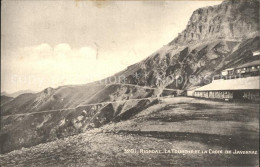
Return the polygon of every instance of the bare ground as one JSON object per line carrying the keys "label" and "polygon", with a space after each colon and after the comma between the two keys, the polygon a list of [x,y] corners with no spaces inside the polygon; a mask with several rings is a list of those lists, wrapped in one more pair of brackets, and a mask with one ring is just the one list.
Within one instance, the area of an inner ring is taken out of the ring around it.
{"label": "bare ground", "polygon": [[[259,151],[258,147],[259,139],[259,105],[251,103],[231,103],[210,101],[198,99],[182,97],[165,99],[162,103],[150,107],[141,112],[129,120],[116,123],[109,124],[101,128],[93,129],[82,134],[39,145],[32,147],[14,151],[0,156],[0,164],[3,166],[100,166],[258,166],[259,162]],[[165,149],[183,150],[194,151],[193,153],[184,153],[165,152]],[[234,150],[249,151],[257,151],[257,154],[233,154]],[[226,154],[224,150],[231,150],[232,154]],[[213,154],[209,150],[218,150],[218,153]],[[144,153],[143,150],[148,150],[152,153]],[[195,153],[195,150],[200,150],[200,153]],[[133,153],[128,149],[133,149]]]}

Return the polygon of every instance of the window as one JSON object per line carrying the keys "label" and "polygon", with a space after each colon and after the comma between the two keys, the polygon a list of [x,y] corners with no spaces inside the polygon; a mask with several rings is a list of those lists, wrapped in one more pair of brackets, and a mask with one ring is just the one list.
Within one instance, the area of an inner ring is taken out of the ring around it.
{"label": "window", "polygon": [[233,68],[232,70],[228,70],[227,73],[230,75],[232,75],[234,71]]}

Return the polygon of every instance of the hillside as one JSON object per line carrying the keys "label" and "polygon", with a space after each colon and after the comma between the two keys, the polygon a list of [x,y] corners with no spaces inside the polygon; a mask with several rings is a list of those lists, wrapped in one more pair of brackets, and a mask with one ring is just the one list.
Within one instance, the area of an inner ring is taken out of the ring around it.
{"label": "hillside", "polygon": [[19,91],[12,93],[1,92],[1,96],[5,96],[14,97],[14,98],[20,95],[27,93],[37,93],[35,91],[27,90],[22,90],[20,91]]}
{"label": "hillside", "polygon": [[[126,78],[125,83],[129,84],[157,88],[159,77],[163,83],[162,88],[166,87],[171,89],[184,90],[203,85],[208,84],[213,76],[226,68],[242,65],[251,61],[260,58],[253,56],[252,52],[259,49],[258,23],[259,17],[258,11],[260,3],[256,0],[248,1],[233,1],[225,1],[221,4],[216,6],[199,9],[194,12],[185,30],[169,44],[164,46],[146,59],[129,67],[125,70],[116,74],[115,78],[122,76]],[[150,99],[135,101],[126,101],[124,100],[139,99],[150,97],[155,97],[159,94],[164,94],[161,90],[138,87],[129,85],[113,84],[106,85],[97,82],[84,85],[64,86],[56,88],[48,88],[38,93],[28,93],[20,95],[11,101],[7,102],[1,106],[2,122],[2,128],[0,133],[1,153],[7,152],[24,147],[29,147],[37,144],[80,133],[87,130],[104,125],[110,122],[115,122],[129,119],[148,107],[158,102],[154,99]],[[122,101],[117,103],[103,103],[114,101]],[[94,103],[101,103],[97,105],[85,106]],[[27,113],[41,112],[37,114],[29,114]],[[15,113],[20,115],[11,116]],[[169,82],[167,79],[172,78]]]}
{"label": "hillside", "polygon": [[[30,166],[33,164],[35,166],[186,166],[259,166],[259,154],[254,153],[241,155],[235,154],[225,154],[223,150],[244,150],[259,151],[259,120],[259,105],[247,103],[231,103],[211,101],[186,97],[176,97],[163,100],[161,104],[157,104],[149,107],[130,119],[116,123],[110,123],[102,127],[93,129],[80,134],[37,145],[33,147],[16,150],[0,156],[0,163],[4,166]],[[209,150],[213,151],[221,149],[222,153],[210,154],[211,153],[199,154],[186,153],[183,151],[200,150]],[[161,150],[162,153],[143,153],[142,150],[149,151],[156,151]],[[165,153],[164,149],[168,150],[173,149],[175,152]],[[135,153],[131,151],[134,148]]]}
{"label": "hillside", "polygon": [[[158,74],[162,78],[170,77],[175,79],[175,81],[166,85],[169,87],[179,89],[188,89],[192,87],[201,86],[209,83],[213,76],[225,68],[234,67],[260,58],[253,57],[252,51],[259,50],[259,1],[255,0],[250,0],[246,1],[242,0],[226,0],[219,5],[201,8],[194,11],[187,25],[186,29],[177,36],[174,40],[157,51],[145,60],[131,66],[126,70],[117,75],[122,75],[127,76],[127,82],[132,84],[156,86],[156,81]],[[134,73],[141,75],[148,75],[145,77],[141,77],[138,79],[132,77]],[[189,83],[189,77],[197,78],[197,82]],[[198,79],[199,75],[202,79]],[[175,78],[180,78],[179,81]]]}
{"label": "hillside", "polygon": [[1,106],[8,102],[12,100],[13,98],[5,95],[1,95]]}
{"label": "hillside", "polygon": [[[235,67],[260,58],[253,56],[252,51],[258,50],[259,42],[259,36],[240,41],[233,41],[222,39],[213,39],[210,41],[204,41],[177,47],[174,45],[169,45],[165,46],[145,60],[129,67],[127,70],[120,73],[117,75],[125,75],[127,79],[126,82],[133,84],[144,85],[148,85],[152,87],[156,87],[157,76],[161,73],[162,78],[172,77],[174,81],[170,83],[165,87],[176,89],[181,89],[186,90],[192,87],[201,86],[209,83],[214,75],[219,73],[222,70],[231,67]],[[136,73],[139,75],[146,74],[148,78],[142,77],[137,79],[132,76]]]}

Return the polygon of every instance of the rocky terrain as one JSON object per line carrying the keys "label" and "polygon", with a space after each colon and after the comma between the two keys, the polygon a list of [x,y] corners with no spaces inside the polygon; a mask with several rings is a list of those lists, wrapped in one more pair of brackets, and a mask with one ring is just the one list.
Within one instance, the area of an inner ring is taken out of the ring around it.
{"label": "rocky terrain", "polygon": [[[259,138],[259,105],[246,103],[233,103],[219,102],[182,97],[164,99],[161,104],[157,104],[149,107],[130,119],[116,123],[110,123],[102,127],[87,131],[81,134],[68,137],[32,147],[13,151],[7,154],[0,155],[0,163],[4,166],[105,166],[258,166],[259,162],[258,156],[259,156],[258,142]],[[250,154],[236,154],[234,150],[247,151],[255,151]],[[200,150],[200,153],[194,153],[182,152],[185,150]],[[171,149],[177,150],[177,152],[164,152]],[[225,153],[225,150],[232,150],[230,154]],[[149,154],[143,150],[150,150]],[[202,151],[209,151],[203,154]]]}
{"label": "rocky terrain", "polygon": [[[259,59],[259,57],[253,56],[253,51],[258,50],[259,42],[259,36],[241,41],[233,41],[217,39],[205,42],[200,42],[182,46],[169,45],[165,46],[142,62],[132,65],[126,70],[116,75],[125,75],[127,79],[126,82],[133,84],[144,85],[148,85],[152,87],[156,86],[157,77],[158,75],[163,78],[174,78],[173,82],[165,83],[165,87],[168,88],[186,90],[197,86],[201,86],[210,83],[214,75],[219,74],[221,70],[232,67],[238,66],[254,60]],[[147,78],[142,77],[138,78],[133,78],[132,73],[136,73],[140,75],[146,74]]]}
{"label": "rocky terrain", "polygon": [[[71,138],[63,139],[62,138],[82,133],[94,128],[99,128],[112,122],[126,121],[133,118],[148,108],[153,106],[159,102],[154,99],[150,99],[127,101],[133,99],[141,99],[149,97],[155,98],[159,95],[175,95],[177,91],[161,91],[165,88],[176,90],[185,90],[204,85],[209,83],[214,75],[219,73],[221,70],[250,62],[260,58],[253,55],[253,51],[259,50],[258,22],[259,20],[259,1],[255,0],[245,1],[233,1],[225,1],[221,4],[216,6],[199,9],[194,12],[185,30],[169,44],[164,46],[146,59],[130,66],[125,70],[114,75],[113,78],[121,78],[122,75],[124,79],[116,82],[110,80],[104,84],[104,80],[98,82],[81,85],[63,86],[56,88],[49,88],[37,93],[28,93],[20,95],[15,98],[8,98],[1,95],[1,113],[0,152],[5,153],[24,147],[29,147],[43,143],[53,141],[62,142]],[[43,147],[44,153],[36,147],[36,152],[28,148],[23,150],[29,150],[24,157],[32,158],[32,160],[23,159],[9,161],[9,155],[16,154],[15,152],[3,156],[5,164],[9,163],[14,164],[21,160],[21,164],[26,166],[26,162],[35,162],[42,159],[39,163],[48,164],[57,160],[46,160],[48,154],[52,155],[57,154],[55,149],[53,154],[48,151],[49,146],[44,144],[38,147]],[[115,144],[111,141],[110,150],[113,144],[118,145],[122,142],[121,138],[119,134],[98,134],[102,137],[107,137],[107,142],[116,138]],[[120,130],[121,135],[129,137],[129,148],[133,147],[139,139],[132,139],[130,135],[123,132],[132,128]],[[152,140],[145,135],[142,139],[145,144],[150,139],[152,145],[162,147]],[[150,119],[157,120],[157,123],[164,122],[167,116],[165,118],[151,117]],[[169,117],[173,123],[178,118],[183,116]],[[243,129],[245,124],[234,124],[234,126]],[[149,159],[139,159],[140,157],[133,155],[141,163]],[[83,154],[83,152],[77,152],[76,148],[79,149],[80,145],[76,144],[75,154]],[[175,158],[172,162],[166,161],[172,164],[177,163],[179,159]],[[196,111],[201,109],[196,106],[190,106]],[[215,121],[226,118],[218,116]],[[260,110],[253,107],[252,113]],[[213,107],[209,109],[216,111],[220,111]],[[125,162],[122,164],[131,165],[131,160],[129,163]],[[62,144],[65,149],[71,149],[63,144]],[[104,164],[112,163],[112,159]],[[213,119],[210,114],[207,119]],[[59,150],[63,154],[68,152]],[[190,114],[189,119],[195,116]],[[100,146],[106,141],[101,141]],[[70,155],[65,158],[70,160]],[[190,110],[184,107],[184,111]],[[249,119],[253,119],[249,113]],[[100,153],[105,157],[106,153]],[[105,102],[116,102],[114,103],[103,103]],[[92,162],[96,161],[98,159],[93,159]],[[202,124],[197,128],[202,128]],[[181,140],[186,137],[180,137]],[[39,112],[36,114],[29,113]],[[139,135],[134,132],[134,135]],[[135,129],[132,131],[139,131]],[[36,156],[29,156],[32,154]],[[163,157],[158,156],[159,159]]]}
{"label": "rocky terrain", "polygon": [[235,40],[240,40],[251,36],[255,36],[258,32],[259,28],[259,11],[259,2],[252,0],[226,0],[221,4],[216,6],[203,8],[194,11],[188,24],[187,25],[186,29],[175,38],[170,44],[175,45],[180,45],[188,43],[192,43],[193,41],[202,40],[222,39]]}
{"label": "rocky terrain", "polygon": [[[1,142],[1,151],[6,152],[23,147],[27,147],[38,144],[43,142],[55,140],[59,138],[68,136],[80,133],[88,129],[99,127],[111,121],[115,121],[126,120],[147,107],[155,103],[154,99],[142,99],[153,95],[153,90],[147,89],[138,89],[132,86],[124,86],[114,85],[106,86],[97,86],[97,89],[101,89],[100,92],[96,92],[93,88],[93,86],[84,86],[85,89],[92,89],[93,94],[88,90],[89,94],[83,93],[80,88],[77,92],[78,87],[67,87],[62,90],[49,88],[37,94],[24,94],[14,99],[10,102],[2,106],[2,114]],[[120,101],[122,102],[108,103],[105,102],[112,102],[114,101]],[[84,97],[85,94],[88,97]]]}

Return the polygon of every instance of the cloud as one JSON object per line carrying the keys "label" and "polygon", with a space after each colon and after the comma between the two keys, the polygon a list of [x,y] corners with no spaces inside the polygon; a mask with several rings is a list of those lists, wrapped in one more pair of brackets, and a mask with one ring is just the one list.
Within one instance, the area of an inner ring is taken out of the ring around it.
{"label": "cloud", "polygon": [[19,48],[17,52],[14,53],[17,60],[25,60],[26,57],[26,62],[29,58],[30,60],[49,59],[54,59],[52,60],[59,59],[66,59],[85,58],[90,58],[92,59],[96,57],[96,51],[94,48],[87,46],[82,47],[77,49],[78,48],[71,48],[69,44],[65,43],[62,43],[57,45],[52,48],[49,44],[45,43],[44,43],[37,46],[33,46],[21,48]]}
{"label": "cloud", "polygon": [[2,86],[8,89],[15,89],[19,90],[24,89],[40,90],[50,86],[55,87],[64,85],[69,84],[84,84],[93,81],[101,79],[109,76],[125,68],[125,66],[121,65],[119,60],[115,59],[96,59],[97,53],[96,49],[90,46],[85,46],[78,48],[72,48],[68,43],[62,43],[52,47],[48,43],[44,43],[39,45],[21,48],[14,52],[8,58],[4,58],[1,62],[8,62],[8,64],[4,63],[3,74],[9,74],[8,76],[6,75],[2,77],[3,82]]}

